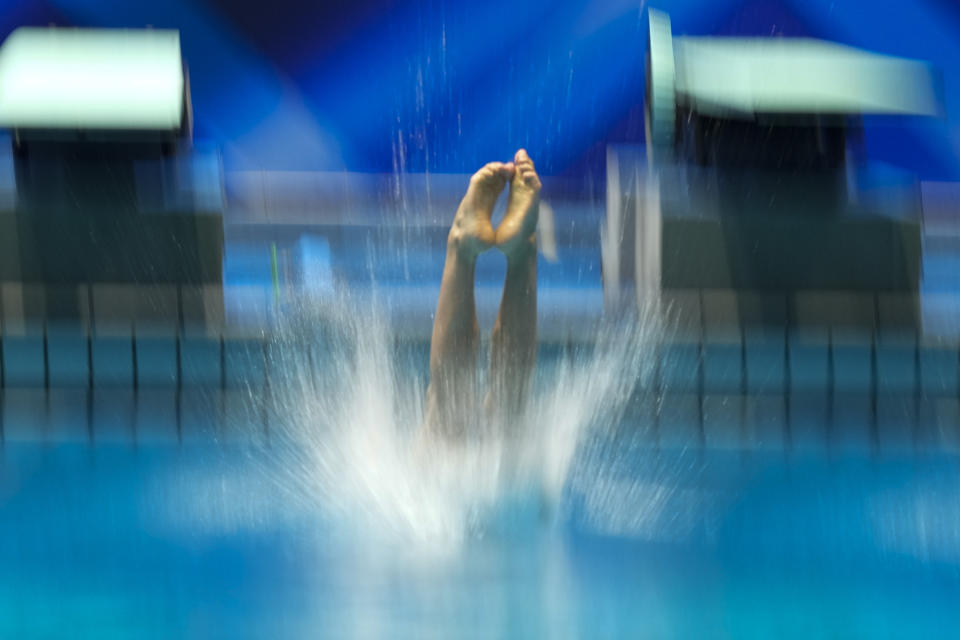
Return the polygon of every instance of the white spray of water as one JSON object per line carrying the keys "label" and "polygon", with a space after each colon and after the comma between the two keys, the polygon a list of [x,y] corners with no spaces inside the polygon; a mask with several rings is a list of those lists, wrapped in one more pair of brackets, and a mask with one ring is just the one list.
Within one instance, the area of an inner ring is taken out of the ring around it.
{"label": "white spray of water", "polygon": [[383,313],[374,307],[342,300],[332,305],[304,305],[277,338],[272,362],[271,447],[281,462],[283,482],[295,500],[312,502],[330,517],[329,521],[351,535],[369,535],[381,540],[422,543],[434,548],[457,548],[463,540],[501,526],[517,526],[558,510],[576,450],[590,430],[610,428],[618,423],[638,381],[651,374],[650,347],[657,331],[651,315],[599,329],[588,350],[568,353],[557,362],[540,365],[527,413],[518,417],[509,437],[493,431],[461,443],[428,438],[421,430],[426,379],[425,362],[403,357]]}

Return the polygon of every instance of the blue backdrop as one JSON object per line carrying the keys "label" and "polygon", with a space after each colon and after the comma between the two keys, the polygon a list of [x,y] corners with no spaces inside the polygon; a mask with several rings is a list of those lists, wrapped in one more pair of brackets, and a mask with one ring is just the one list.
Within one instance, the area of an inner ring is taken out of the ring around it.
{"label": "blue backdrop", "polygon": [[0,35],[22,24],[179,28],[191,78],[197,137],[221,144],[229,168],[468,171],[487,160],[507,157],[520,145],[530,148],[543,172],[557,174],[601,170],[607,143],[643,141],[643,56],[646,43],[646,7],[655,6],[671,14],[675,34],[815,36],[885,53],[932,61],[943,75],[947,117],[937,120],[906,119],[893,124],[868,122],[867,149],[872,157],[909,167],[929,179],[959,179],[957,152],[960,147],[960,5],[953,0],[868,1],[796,0],[665,0],[646,3],[622,0],[488,0],[479,4],[450,0],[357,0],[325,3],[300,0],[172,0],[140,3],[127,0],[2,0]]}

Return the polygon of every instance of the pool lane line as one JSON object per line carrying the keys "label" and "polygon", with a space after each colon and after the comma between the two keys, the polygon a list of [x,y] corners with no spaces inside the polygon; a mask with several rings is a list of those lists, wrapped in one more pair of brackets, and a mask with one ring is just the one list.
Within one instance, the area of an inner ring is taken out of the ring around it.
{"label": "pool lane line", "polygon": [[[90,305],[90,326],[86,333],[87,361],[88,369],[87,392],[86,415],[87,421],[88,441],[92,448],[95,442],[94,435],[94,374],[92,349],[94,325],[92,292],[89,303]],[[88,291],[93,289],[88,286]]]}
{"label": "pool lane line", "polygon": [[131,384],[135,400],[138,393],[138,376],[139,378],[138,365],[136,333],[135,323],[131,323],[131,352],[132,374]]}
{"label": "pool lane line", "polygon": [[268,339],[261,340],[261,353],[263,360],[263,375],[264,384],[262,404],[263,408],[262,412],[263,428],[266,446],[270,447],[269,413],[270,409],[273,405],[273,397],[272,388],[270,382],[270,372],[268,348]]}
{"label": "pool lane line", "polygon": [[5,448],[5,431],[3,406],[6,402],[5,393],[6,388],[5,381],[4,350],[3,352],[3,328],[0,324],[0,448]]}
{"label": "pool lane line", "polygon": [[219,352],[220,378],[219,383],[221,391],[225,391],[227,387],[227,373],[225,349],[225,337],[221,331],[219,338]]}
{"label": "pool lane line", "polygon": [[919,434],[921,422],[921,403],[922,399],[921,386],[922,382],[921,377],[920,354],[920,332],[914,329],[914,379],[913,398],[914,396],[913,435],[912,441],[913,447],[913,455],[916,456],[919,452]]}
{"label": "pool lane line", "polygon": [[825,433],[825,446],[827,459],[830,460],[838,453],[834,450],[834,433],[835,406],[836,395],[835,390],[834,335],[833,337],[834,327],[828,325],[827,332],[827,368],[826,385],[827,399]]}
{"label": "pool lane line", "polygon": [[[784,452],[789,457],[793,455],[794,451],[792,415],[792,399],[791,395],[792,389],[792,381],[790,351],[790,342],[791,328],[789,310],[788,310],[787,321],[783,333],[783,355],[784,359],[783,372],[783,386],[782,390],[784,401]],[[789,295],[787,303],[789,305]]]}
{"label": "pool lane line", "polygon": [[138,445],[138,430],[139,402],[139,380],[136,333],[136,322],[131,320],[131,341],[132,387],[132,397],[130,422],[132,433],[132,446],[135,451]]}
{"label": "pool lane line", "polygon": [[705,352],[706,330],[706,320],[704,294],[703,288],[698,291],[700,317],[698,354],[697,387],[698,400],[697,405],[699,432],[699,441],[700,459],[701,463],[706,450],[706,437],[704,423],[704,414],[703,407],[705,392]]}
{"label": "pool lane line", "polygon": [[271,270],[272,284],[274,293],[275,303],[279,303],[280,294],[278,264],[277,247],[276,242],[272,242],[270,248]]}
{"label": "pool lane line", "polygon": [[42,336],[42,353],[44,376],[44,387],[48,400],[48,407],[49,405],[50,377],[49,355],[48,334],[48,324],[46,318],[43,323]]}
{"label": "pool lane line", "polygon": [[[175,337],[176,349],[176,374],[174,399],[175,419],[175,426],[178,446],[182,444],[182,399],[183,377],[182,355],[183,319],[181,306],[180,311],[180,326]],[[180,288],[178,285],[178,300],[180,295]]]}

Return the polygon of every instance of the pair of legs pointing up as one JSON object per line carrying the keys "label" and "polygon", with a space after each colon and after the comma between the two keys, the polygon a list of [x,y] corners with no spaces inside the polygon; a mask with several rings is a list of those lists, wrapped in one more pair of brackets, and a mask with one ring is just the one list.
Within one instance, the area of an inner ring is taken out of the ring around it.
{"label": "pair of legs pointing up", "polygon": [[[501,422],[521,411],[534,372],[537,345],[536,268],[536,226],[538,221],[540,181],[529,155],[521,148],[511,163],[491,162],[472,176],[467,192],[460,204],[448,236],[446,258],[431,341],[430,362],[430,382],[427,392],[427,426],[431,431],[451,435],[464,435],[476,432],[477,422],[484,416]],[[479,254],[495,246],[506,255],[507,263],[505,284],[498,314],[491,338],[490,384],[481,406],[477,384],[477,357],[479,333],[474,296],[475,263]],[[496,201],[509,184],[506,214],[495,231],[490,218]]]}

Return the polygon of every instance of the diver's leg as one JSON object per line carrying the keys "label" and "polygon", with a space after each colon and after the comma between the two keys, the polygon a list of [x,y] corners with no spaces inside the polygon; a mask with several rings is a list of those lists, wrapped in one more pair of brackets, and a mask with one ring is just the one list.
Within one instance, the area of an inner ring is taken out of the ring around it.
{"label": "diver's leg", "polygon": [[506,279],[497,319],[491,338],[490,389],[486,400],[487,410],[502,420],[522,410],[531,382],[536,362],[537,342],[537,275],[536,228],[539,211],[539,193],[541,185],[532,161],[522,148],[515,155],[515,172],[511,180],[506,215],[496,231],[496,245],[507,257]]}
{"label": "diver's leg", "polygon": [[537,268],[535,239],[531,238],[528,245],[508,260],[506,277],[498,315],[491,337],[490,386],[486,402],[488,413],[502,420],[521,411],[530,386],[536,362],[537,342]]}
{"label": "diver's leg", "polygon": [[496,242],[490,219],[493,208],[506,182],[513,174],[513,164],[494,162],[486,165],[471,178],[469,187],[459,207],[448,236],[446,258],[431,340],[430,363],[430,382],[427,392],[427,424],[430,429],[454,432],[467,428],[466,422],[476,417],[476,365],[478,333],[474,296],[474,277],[476,257]]}

